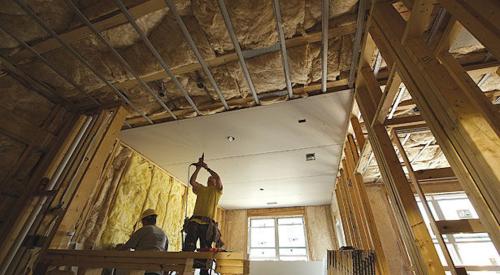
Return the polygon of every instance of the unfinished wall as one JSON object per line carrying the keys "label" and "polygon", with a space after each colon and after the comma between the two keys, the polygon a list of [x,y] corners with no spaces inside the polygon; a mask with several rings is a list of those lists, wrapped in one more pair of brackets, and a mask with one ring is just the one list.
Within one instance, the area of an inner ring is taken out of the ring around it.
{"label": "unfinished wall", "polygon": [[308,244],[310,260],[316,261],[321,260],[326,256],[326,250],[330,250],[335,248],[335,236],[331,218],[330,205],[323,205],[319,206],[296,207],[286,208],[278,208],[239,210],[225,210],[225,235],[222,237],[226,244],[228,250],[248,252],[248,219],[252,217],[264,217],[291,216],[287,213],[293,213],[293,215],[303,215],[305,220],[306,232]]}
{"label": "unfinished wall", "polygon": [[319,206],[309,206],[305,208],[305,220],[308,240],[310,260],[319,261],[325,259],[327,254],[327,250],[333,250],[335,247],[335,236],[331,214],[330,205],[323,205]]}
{"label": "unfinished wall", "polygon": [[3,233],[3,225],[7,224],[8,216],[13,213],[13,209],[19,209],[19,199],[23,200],[24,196],[38,187],[39,181],[32,186],[28,183],[36,168],[55,143],[58,136],[61,132],[65,120],[70,120],[71,114],[47,99],[22,85],[10,76],[4,76],[0,84],[0,185],[2,191],[0,195],[0,225]]}
{"label": "unfinished wall", "polygon": [[366,186],[366,190],[373,213],[379,236],[388,266],[391,274],[410,274],[410,265],[402,244],[399,233],[397,229],[390,205],[383,186],[381,185],[370,184]]}
{"label": "unfinished wall", "polygon": [[225,244],[227,250],[234,251],[239,251],[247,253],[248,233],[248,218],[246,210],[225,210],[225,224],[224,235],[222,237]]}
{"label": "unfinished wall", "polygon": [[[145,209],[152,208],[158,212],[157,224],[165,231],[169,240],[169,251],[180,251],[182,242],[181,230],[184,219],[187,198],[188,215],[191,215],[196,197],[186,185],[174,178],[167,172],[133,150],[123,145],[118,145],[119,148],[115,149],[111,164],[100,181],[100,188],[92,195],[98,200],[88,200],[93,203],[91,209],[81,233],[78,237],[79,243],[83,243],[84,248],[95,249],[109,249],[120,243],[126,242],[134,231],[141,228],[140,215]],[[186,197],[188,189],[190,194]]]}

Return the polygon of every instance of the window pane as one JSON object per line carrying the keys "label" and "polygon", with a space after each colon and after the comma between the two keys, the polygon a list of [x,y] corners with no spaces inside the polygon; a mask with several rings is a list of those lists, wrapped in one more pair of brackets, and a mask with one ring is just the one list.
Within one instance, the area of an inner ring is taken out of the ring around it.
{"label": "window pane", "polygon": [[251,219],[251,227],[274,227],[274,219]]}
{"label": "window pane", "polygon": [[307,256],[281,256],[280,259],[282,261],[307,261]]}
{"label": "window pane", "polygon": [[275,249],[250,249],[250,258],[253,259],[273,259],[276,257],[276,253]]}
{"label": "window pane", "polygon": [[306,256],[307,254],[306,249],[304,248],[280,248],[279,251],[280,256]]}
{"label": "window pane", "polygon": [[458,252],[462,259],[464,265],[496,265],[500,264],[500,259],[496,250],[494,246],[491,242],[482,242],[480,243],[457,243]]}
{"label": "window pane", "polygon": [[463,198],[465,199],[461,199],[439,200],[438,202],[441,209],[446,220],[467,219],[478,218],[477,214],[470,202],[467,198]]}
{"label": "window pane", "polygon": [[281,225],[302,225],[303,223],[303,219],[300,217],[296,217],[294,218],[279,218],[278,220],[278,224]]}
{"label": "window pane", "polygon": [[281,225],[277,228],[279,229],[278,234],[279,232],[279,243],[280,247],[305,247],[305,242],[304,229],[303,225]]}
{"label": "window pane", "polygon": [[251,228],[251,242],[250,246],[253,248],[258,247],[258,248],[263,247],[275,247],[275,234],[274,227],[272,228]]}

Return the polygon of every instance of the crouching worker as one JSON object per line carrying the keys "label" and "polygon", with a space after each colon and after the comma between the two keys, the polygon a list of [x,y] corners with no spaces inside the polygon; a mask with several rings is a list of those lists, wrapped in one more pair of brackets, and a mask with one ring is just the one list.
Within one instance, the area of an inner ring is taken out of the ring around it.
{"label": "crouching worker", "polygon": [[[156,226],[157,213],[152,209],[148,209],[143,212],[141,216],[142,228],[134,232],[126,243],[118,247],[119,249],[124,250],[128,250],[133,249],[137,251],[142,251],[146,250],[155,251],[166,251],[168,248],[168,241],[167,237],[162,229]],[[144,275],[159,275],[164,274],[160,271],[146,271]]]}
{"label": "crouching worker", "polygon": [[[183,229],[186,234],[185,240],[183,246],[183,251],[192,251],[196,250],[196,246],[198,239],[200,242],[200,251],[208,251],[214,242],[217,248],[221,248],[223,244],[220,239],[220,232],[217,224],[214,219],[219,201],[222,195],[223,186],[219,175],[208,167],[201,157],[197,163],[194,163],[196,169],[190,179],[190,183],[193,188],[193,191],[197,196],[192,218],[186,220]],[[206,169],[210,174],[207,182],[207,186],[202,185],[196,181],[199,172],[202,168]],[[208,271],[206,261],[195,261],[195,268],[201,268],[201,275],[209,274]]]}

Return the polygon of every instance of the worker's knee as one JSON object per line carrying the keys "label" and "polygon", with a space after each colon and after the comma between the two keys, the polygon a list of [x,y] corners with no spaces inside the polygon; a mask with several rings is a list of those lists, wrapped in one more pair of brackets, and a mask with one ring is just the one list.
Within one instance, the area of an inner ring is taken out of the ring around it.
{"label": "worker's knee", "polygon": [[196,242],[193,242],[187,241],[184,243],[183,250],[184,251],[195,251],[196,249]]}

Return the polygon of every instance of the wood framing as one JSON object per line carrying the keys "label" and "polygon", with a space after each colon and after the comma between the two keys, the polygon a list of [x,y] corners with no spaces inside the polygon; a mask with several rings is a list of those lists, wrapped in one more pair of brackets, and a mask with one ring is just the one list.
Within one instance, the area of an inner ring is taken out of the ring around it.
{"label": "wood framing", "polygon": [[500,208],[499,202],[496,198],[500,197],[500,172],[498,168],[500,157],[500,153],[497,149],[500,145],[500,140],[497,132],[488,121],[487,114],[467,96],[474,91],[464,91],[465,87],[456,83],[455,79],[423,41],[422,37],[409,38],[404,45],[398,38],[403,36],[405,23],[393,6],[384,2],[375,4],[373,14],[374,26],[381,32],[383,36],[380,42],[385,45],[380,49],[383,56],[388,55],[396,58],[396,62],[401,77],[417,105],[422,111],[422,115],[435,137],[473,204],[478,212],[493,241],[498,248],[500,244],[500,232],[499,228]]}
{"label": "wood framing", "polygon": [[64,212],[64,216],[60,222],[55,236],[52,238],[51,247],[66,248],[68,243],[69,233],[74,231],[76,224],[80,217],[90,195],[95,187],[102,168],[109,153],[112,149],[124,122],[127,112],[122,106],[115,109],[103,111],[109,117],[109,121],[104,120],[102,125],[99,126],[101,134],[96,136],[101,138],[93,141],[97,147],[93,155],[85,156],[82,163],[83,166],[87,165],[82,178],[76,188],[75,195],[68,199],[70,202],[68,208]]}
{"label": "wood framing", "polygon": [[486,231],[484,227],[479,219],[462,219],[458,220],[446,220],[436,221],[440,234],[450,234],[471,233],[485,233]]}
{"label": "wood framing", "polygon": [[428,218],[431,229],[432,230],[447,264],[447,265],[453,275],[462,274],[456,267],[443,237],[440,232],[430,207],[428,203],[424,192],[413,170],[412,165],[404,148],[399,139],[398,133],[393,129],[391,134],[394,142],[399,150],[399,153],[403,160],[404,164],[406,167],[411,181],[418,196],[425,212]]}
{"label": "wood framing", "polygon": [[[382,93],[378,84],[373,82],[373,73],[365,61],[365,67],[358,68],[362,73],[358,75],[360,85],[356,86],[355,96],[362,114],[364,121],[370,122],[374,121],[374,123],[365,123],[368,133],[369,140],[387,189],[394,203],[402,208],[394,213],[401,213],[396,215],[400,220],[400,226],[406,224],[408,232],[407,235],[413,235],[415,239],[403,238],[405,245],[409,251],[414,251],[412,258],[413,264],[418,266],[423,272],[430,274],[443,274],[444,270],[438,256],[431,238],[424,223],[413,194],[399,161],[391,141],[384,126],[375,120],[377,106],[379,105]],[[370,100],[377,97],[378,101]],[[394,39],[401,39],[400,35]],[[416,240],[418,247],[414,244]]]}
{"label": "wood framing", "polygon": [[[336,184],[336,196],[348,245],[364,249],[371,249],[376,251],[377,259],[377,269],[380,274],[386,274],[389,269],[388,264],[379,235],[362,176],[356,172],[356,168],[359,161],[360,150],[357,145],[353,135],[348,134],[344,148],[344,158],[342,161],[342,168]],[[352,127],[357,129],[359,123],[356,117],[351,118]],[[364,136],[358,131],[360,138],[356,141],[364,145]]]}
{"label": "wood framing", "polygon": [[466,28],[490,51],[500,60],[500,28],[498,23],[498,19],[500,11],[500,5],[498,1],[494,0],[439,0],[439,3],[449,12]]}

